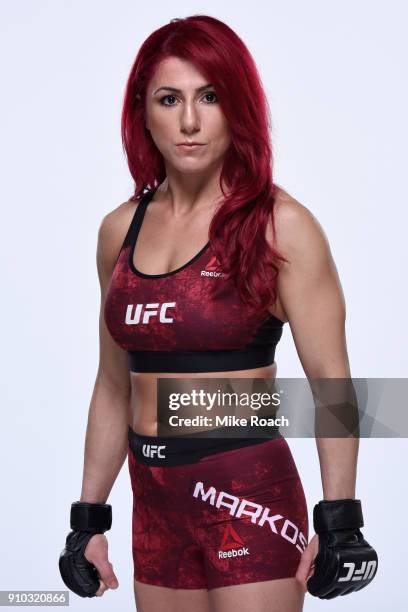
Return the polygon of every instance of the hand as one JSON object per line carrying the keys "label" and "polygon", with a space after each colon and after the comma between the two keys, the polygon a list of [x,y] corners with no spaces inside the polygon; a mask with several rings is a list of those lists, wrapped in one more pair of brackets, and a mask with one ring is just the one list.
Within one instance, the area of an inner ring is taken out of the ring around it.
{"label": "hand", "polygon": [[100,596],[109,588],[117,588],[118,582],[108,559],[108,545],[106,537],[102,534],[94,534],[79,530],[73,530],[67,535],[65,547],[59,557],[59,567],[62,579],[67,587],[76,594],[82,597],[89,597]]}
{"label": "hand", "polygon": [[103,534],[95,534],[89,541],[85,549],[84,554],[85,558],[96,567],[97,573],[98,571],[100,585],[98,590],[95,594],[95,596],[102,596],[107,589],[116,589],[119,585],[117,578],[113,570],[113,567],[108,558],[108,542],[106,536]]}
{"label": "hand", "polygon": [[[305,550],[306,555],[305,564],[300,575],[303,580],[308,566],[311,570],[310,563],[314,559],[314,570],[312,575],[307,577],[306,587],[310,594],[321,599],[330,599],[352,593],[368,586],[376,575],[378,564],[378,557],[376,551],[365,539],[360,529],[364,524],[361,506],[361,501],[350,498],[345,498],[337,500],[322,500],[314,506],[313,517],[314,530],[318,536],[317,556],[314,545],[312,551]],[[307,548],[311,548],[312,541]]]}
{"label": "hand", "polygon": [[310,541],[308,545],[302,554],[301,560],[298,567],[295,577],[301,583],[303,588],[306,593],[307,590],[307,581],[310,577],[314,575],[314,559],[316,558],[319,548],[319,537],[316,533]]}
{"label": "hand", "polygon": [[112,508],[110,504],[95,502],[76,501],[71,504],[70,519],[71,530],[66,539],[65,546],[59,557],[59,568],[62,580],[67,587],[76,594],[82,597],[89,597],[100,596],[109,588],[118,588],[118,581],[114,574],[112,565],[108,559],[108,542],[103,533],[111,528],[112,522]]}

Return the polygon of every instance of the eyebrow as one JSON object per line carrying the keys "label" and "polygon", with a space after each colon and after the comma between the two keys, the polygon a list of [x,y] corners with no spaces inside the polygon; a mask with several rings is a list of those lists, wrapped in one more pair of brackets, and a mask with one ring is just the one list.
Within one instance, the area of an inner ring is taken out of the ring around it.
{"label": "eyebrow", "polygon": [[[166,90],[171,91],[177,93],[182,93],[182,90],[173,87],[167,86],[162,86],[155,91],[153,92],[153,96],[161,90]],[[210,83],[207,84],[200,87],[195,90],[197,93],[202,91],[208,88],[214,86]]]}

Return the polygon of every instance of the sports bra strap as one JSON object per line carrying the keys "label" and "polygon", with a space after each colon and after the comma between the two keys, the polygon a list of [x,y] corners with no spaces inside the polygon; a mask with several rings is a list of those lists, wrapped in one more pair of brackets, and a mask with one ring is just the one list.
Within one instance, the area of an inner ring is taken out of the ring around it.
{"label": "sports bra strap", "polygon": [[134,243],[136,239],[147,205],[152,198],[155,191],[149,191],[143,194],[139,202],[136,207],[134,214],[123,241],[115,262],[114,266],[115,266],[123,250]]}
{"label": "sports bra strap", "polygon": [[126,236],[124,241],[123,248],[131,246],[135,243],[148,204],[154,195],[154,191],[149,191],[143,194],[137,206],[133,217]]}

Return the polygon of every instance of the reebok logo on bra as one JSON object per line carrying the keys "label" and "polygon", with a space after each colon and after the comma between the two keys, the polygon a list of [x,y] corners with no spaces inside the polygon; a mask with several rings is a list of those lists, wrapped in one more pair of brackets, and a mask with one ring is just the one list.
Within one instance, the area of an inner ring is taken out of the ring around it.
{"label": "reebok logo on bra", "polygon": [[223,558],[227,558],[240,556],[249,555],[249,551],[247,547],[245,547],[242,538],[238,534],[234,528],[229,524],[228,524],[225,529],[223,537],[218,554],[219,559]]}
{"label": "reebok logo on bra", "polygon": [[[159,317],[159,323],[173,323],[174,319],[165,315],[168,308],[176,307],[176,302],[160,303],[136,304],[137,305],[129,304],[127,307],[125,319],[125,323],[128,325],[132,325],[141,323],[144,324],[148,324],[150,319]],[[133,308],[135,307],[134,315],[132,317]]]}
{"label": "reebok logo on bra", "polygon": [[197,481],[192,495],[198,499],[218,508],[225,508],[229,509],[229,514],[236,517],[249,516],[252,523],[261,527],[268,525],[272,532],[282,537],[297,548],[302,554],[307,546],[307,541],[304,535],[293,522],[279,514],[270,515],[270,508],[233,495],[223,491],[217,492],[215,487],[211,486],[205,491],[203,482]]}
{"label": "reebok logo on bra", "polygon": [[215,255],[210,259],[210,260],[207,265],[206,265],[204,270],[201,270],[200,274],[201,276],[218,277],[222,276],[221,277],[225,276],[225,274],[221,272],[217,272],[216,270],[217,264],[217,259]]}

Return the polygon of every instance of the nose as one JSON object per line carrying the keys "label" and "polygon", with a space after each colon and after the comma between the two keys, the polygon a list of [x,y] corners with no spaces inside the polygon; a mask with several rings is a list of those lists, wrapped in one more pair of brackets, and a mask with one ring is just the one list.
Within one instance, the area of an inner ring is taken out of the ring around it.
{"label": "nose", "polygon": [[194,102],[186,102],[183,106],[181,115],[180,120],[180,128],[182,133],[192,134],[200,130],[200,119],[199,114],[195,106]]}

